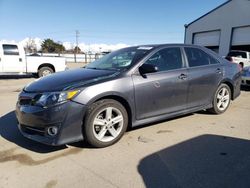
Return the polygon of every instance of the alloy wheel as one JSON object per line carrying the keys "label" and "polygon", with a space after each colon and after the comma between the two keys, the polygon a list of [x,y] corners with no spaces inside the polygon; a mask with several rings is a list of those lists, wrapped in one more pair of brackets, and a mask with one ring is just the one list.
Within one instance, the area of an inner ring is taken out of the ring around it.
{"label": "alloy wheel", "polygon": [[219,91],[217,95],[217,106],[220,111],[224,111],[228,106],[230,102],[230,97],[229,90],[227,88],[223,87],[219,90]]}
{"label": "alloy wheel", "polygon": [[114,107],[108,107],[103,109],[95,116],[93,123],[93,131],[95,138],[102,142],[109,142],[113,140],[118,137],[122,130],[124,122],[124,118],[120,110]]}

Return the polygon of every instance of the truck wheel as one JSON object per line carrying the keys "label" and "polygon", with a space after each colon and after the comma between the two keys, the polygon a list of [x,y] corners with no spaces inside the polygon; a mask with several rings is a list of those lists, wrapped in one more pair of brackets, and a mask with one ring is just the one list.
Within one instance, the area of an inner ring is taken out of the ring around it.
{"label": "truck wheel", "polygon": [[85,121],[83,128],[84,137],[89,144],[95,147],[100,148],[109,146],[117,142],[123,135],[127,128],[128,124],[128,117],[127,112],[123,105],[117,101],[110,99],[106,99],[95,102],[88,109],[86,114]]}
{"label": "truck wheel", "polygon": [[53,69],[49,67],[41,67],[38,71],[38,75],[39,77],[43,77],[51,74],[54,73]]}
{"label": "truck wheel", "polygon": [[224,84],[221,84],[218,88],[214,96],[213,101],[213,106],[210,110],[209,108],[208,111],[215,114],[220,114],[225,112],[229,106],[230,105],[231,97],[231,91],[228,85]]}

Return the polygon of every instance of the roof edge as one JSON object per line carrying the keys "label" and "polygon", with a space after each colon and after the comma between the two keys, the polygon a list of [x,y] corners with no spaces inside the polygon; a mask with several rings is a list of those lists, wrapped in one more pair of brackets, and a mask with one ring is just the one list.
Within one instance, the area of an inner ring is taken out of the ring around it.
{"label": "roof edge", "polygon": [[188,24],[185,24],[184,27],[187,28],[188,27],[195,22],[199,20],[213,12],[225,5],[232,1],[233,0],[229,0],[227,1],[213,9],[205,14],[196,19]]}

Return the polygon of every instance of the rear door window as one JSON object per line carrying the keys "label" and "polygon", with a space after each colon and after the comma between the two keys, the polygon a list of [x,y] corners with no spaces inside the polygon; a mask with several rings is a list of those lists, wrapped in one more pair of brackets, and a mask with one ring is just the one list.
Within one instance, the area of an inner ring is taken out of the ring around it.
{"label": "rear door window", "polygon": [[189,67],[194,67],[203,66],[211,64],[217,64],[220,62],[205,52],[197,48],[195,48],[185,47],[185,51],[189,65]]}
{"label": "rear door window", "polygon": [[19,53],[17,45],[2,44],[4,45],[2,45],[3,49],[4,55],[19,55]]}

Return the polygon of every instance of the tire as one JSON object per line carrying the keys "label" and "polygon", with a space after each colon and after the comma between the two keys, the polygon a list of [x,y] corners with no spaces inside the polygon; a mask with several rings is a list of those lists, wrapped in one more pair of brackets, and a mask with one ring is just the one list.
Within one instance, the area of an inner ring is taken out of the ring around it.
{"label": "tire", "polygon": [[48,67],[44,66],[46,67],[42,67],[38,70],[38,74],[39,78],[42,77],[49,75],[53,73],[54,73],[53,69],[49,67]]}
{"label": "tire", "polygon": [[231,99],[231,90],[229,86],[225,84],[221,84],[218,88],[213,98],[213,106],[210,110],[209,108],[208,111],[214,114],[219,114],[223,113],[227,110],[230,105]]}
{"label": "tire", "polygon": [[117,101],[110,99],[104,99],[94,103],[88,108],[85,119],[83,129],[84,138],[91,146],[99,148],[110,146],[120,140],[127,128],[128,124],[128,115],[126,110],[122,104]]}

